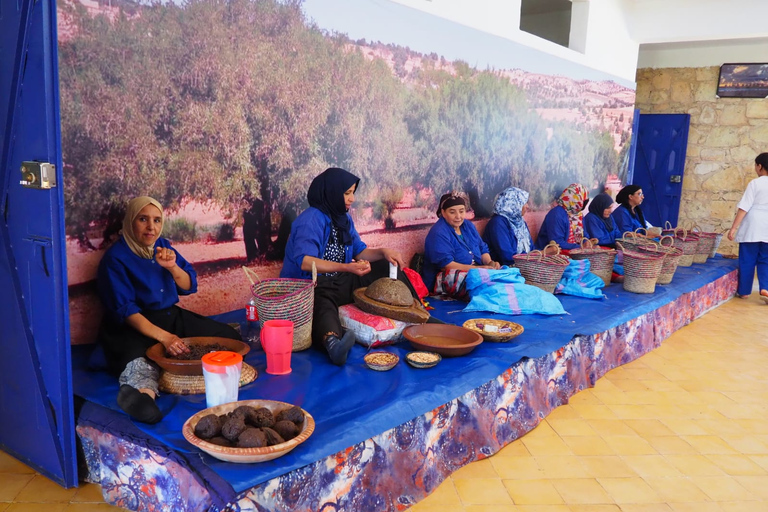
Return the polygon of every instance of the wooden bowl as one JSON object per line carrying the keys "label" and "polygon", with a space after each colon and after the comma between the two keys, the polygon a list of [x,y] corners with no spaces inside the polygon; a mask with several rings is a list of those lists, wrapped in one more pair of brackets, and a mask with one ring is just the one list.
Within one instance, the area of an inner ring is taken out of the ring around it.
{"label": "wooden bowl", "polygon": [[222,461],[237,463],[253,463],[273,460],[291,451],[308,438],[313,432],[315,428],[315,423],[313,418],[307,411],[302,409],[305,417],[303,426],[299,434],[291,440],[272,446],[260,448],[241,448],[220,446],[201,439],[194,435],[194,429],[200,419],[209,414],[219,415],[228,413],[240,406],[245,405],[257,408],[266,407],[275,414],[293,405],[277,401],[254,399],[239,401],[212,407],[196,413],[185,422],[182,428],[182,433],[185,439],[197,448]]}
{"label": "wooden bowl", "polygon": [[393,353],[384,351],[374,351],[364,355],[364,361],[369,368],[376,371],[387,371],[395,367],[399,361],[399,356]]}
{"label": "wooden bowl", "polygon": [[435,352],[446,357],[451,357],[465,355],[469,353],[477,346],[483,342],[483,337],[479,334],[465,328],[448,324],[423,324],[406,327],[403,331],[403,335],[416,350]]}
{"label": "wooden bowl", "polygon": [[[146,352],[146,356],[157,364],[163,369],[173,374],[193,376],[194,375],[203,375],[201,359],[189,360],[175,359],[167,357],[164,346],[159,342],[151,347]],[[241,341],[228,338],[216,337],[190,337],[181,339],[190,346],[195,345],[213,345],[218,344],[225,347],[229,350],[237,353],[243,356],[250,351],[250,347],[245,343]]]}
{"label": "wooden bowl", "polygon": [[441,355],[435,352],[417,351],[406,353],[406,361],[411,366],[418,369],[427,369],[436,366],[442,359]]}
{"label": "wooden bowl", "polygon": [[478,333],[487,341],[504,343],[511,340],[524,332],[523,326],[514,322],[485,318],[477,318],[468,320],[464,322],[463,327]]}

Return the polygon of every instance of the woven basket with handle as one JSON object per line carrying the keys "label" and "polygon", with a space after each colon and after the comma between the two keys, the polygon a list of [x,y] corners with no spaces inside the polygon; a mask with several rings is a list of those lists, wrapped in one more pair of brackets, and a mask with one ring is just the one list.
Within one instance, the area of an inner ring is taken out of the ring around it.
{"label": "woven basket with handle", "polygon": [[694,225],[693,229],[695,234],[700,237],[696,253],[693,259],[693,263],[705,263],[708,258],[714,257],[722,239],[723,235],[722,233],[710,232],[705,232],[700,229],[698,225]]}
{"label": "woven basket with handle", "polygon": [[292,352],[308,349],[311,345],[312,319],[314,303],[314,290],[316,283],[316,269],[313,262],[312,280],[283,278],[276,278],[260,280],[257,274],[246,267],[242,267],[251,284],[251,292],[255,300],[261,328],[266,320],[290,320],[294,323],[293,345]]}
{"label": "woven basket with handle", "polygon": [[584,247],[586,240],[582,240],[581,245],[581,249],[572,249],[569,253],[570,258],[576,260],[588,259],[590,262],[590,271],[600,277],[606,286],[610,284],[615,258],[617,251],[613,249],[607,249],[599,247],[586,248]]}
{"label": "woven basket with handle", "polygon": [[678,228],[675,232],[673,239],[674,241],[674,246],[682,250],[683,254],[679,261],[678,266],[686,267],[690,267],[692,264],[698,248],[699,237],[690,233],[684,228]]}
{"label": "woven basket with handle", "polygon": [[[518,254],[513,256],[515,262],[515,266],[520,269],[521,274],[525,279],[527,284],[535,286],[548,292],[553,293],[563,274],[570,261],[568,257],[559,254],[559,248],[555,243],[554,245],[557,249],[557,253],[552,255],[545,255],[544,252],[537,250],[532,251],[526,254]],[[554,244],[550,243],[545,250]]]}
{"label": "woven basket with handle", "polygon": [[[683,254],[682,250],[673,246],[674,241],[671,236],[663,236],[660,241],[653,246],[642,247],[641,251],[652,252],[660,252],[664,254],[664,258],[661,270],[656,282],[656,284],[663,285],[669,284],[672,280],[678,266],[679,261]],[[668,240],[669,243],[665,245]]]}
{"label": "woven basket with handle", "polygon": [[654,293],[656,282],[661,271],[664,259],[664,253],[654,250],[652,246],[648,246],[638,251],[629,250],[623,247],[621,242],[617,242],[617,247],[624,253],[624,277],[623,288],[627,291],[635,293]]}
{"label": "woven basket with handle", "polygon": [[624,248],[631,251],[639,251],[641,247],[653,242],[638,232],[642,230],[644,232],[646,231],[642,228],[638,228],[635,232],[625,232],[622,238],[615,240],[621,243]]}

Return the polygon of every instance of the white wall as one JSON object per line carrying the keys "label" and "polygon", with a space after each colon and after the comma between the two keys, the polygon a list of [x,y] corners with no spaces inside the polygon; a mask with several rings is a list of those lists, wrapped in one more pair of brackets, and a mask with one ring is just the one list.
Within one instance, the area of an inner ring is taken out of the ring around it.
{"label": "white wall", "polygon": [[641,45],[638,61],[638,68],[708,67],[713,66],[719,66],[724,63],[737,63],[742,62],[763,63],[768,62],[768,38],[745,40],[711,41],[688,43],[673,43]]}

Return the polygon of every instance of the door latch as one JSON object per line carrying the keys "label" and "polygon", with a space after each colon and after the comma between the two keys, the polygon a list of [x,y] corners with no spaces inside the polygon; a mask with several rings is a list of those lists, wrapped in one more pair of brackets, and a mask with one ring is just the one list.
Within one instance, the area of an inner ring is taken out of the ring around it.
{"label": "door latch", "polygon": [[670,175],[669,181],[671,182],[669,183],[681,183],[682,179],[682,176],[680,175]]}
{"label": "door latch", "polygon": [[49,189],[56,186],[56,182],[55,165],[43,162],[26,161],[21,164],[21,172],[22,178],[19,183],[26,188]]}

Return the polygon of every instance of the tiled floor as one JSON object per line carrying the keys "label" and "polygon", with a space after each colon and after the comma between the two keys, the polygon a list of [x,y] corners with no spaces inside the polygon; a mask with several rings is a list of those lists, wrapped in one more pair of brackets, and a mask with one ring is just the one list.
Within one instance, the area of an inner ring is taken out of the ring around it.
{"label": "tiled floor", "polygon": [[[754,294],[748,300],[732,300],[672,335],[659,349],[605,375],[594,388],[576,394],[567,405],[559,407],[533,431],[490,458],[470,464],[455,473],[424,500],[409,510],[424,512],[768,512],[768,308]],[[0,452],[0,512],[92,512],[118,509],[102,503],[99,487],[88,483],[77,489],[65,490]]]}

